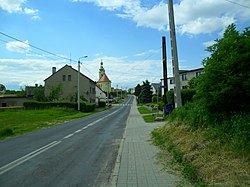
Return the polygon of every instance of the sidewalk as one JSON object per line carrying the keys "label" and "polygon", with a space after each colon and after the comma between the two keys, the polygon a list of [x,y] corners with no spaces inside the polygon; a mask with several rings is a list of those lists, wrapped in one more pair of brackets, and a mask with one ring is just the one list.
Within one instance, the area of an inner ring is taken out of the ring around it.
{"label": "sidewalk", "polygon": [[134,99],[131,109],[127,123],[127,125],[124,136],[124,140],[121,144],[117,161],[116,166],[117,173],[116,184],[117,187],[171,187],[175,186],[175,182],[177,182],[179,178],[172,174],[167,173],[163,171],[161,166],[156,164],[156,159],[157,147],[153,145],[150,141],[150,132],[154,129],[164,124],[164,122],[161,122],[146,124],[137,109],[136,102]]}

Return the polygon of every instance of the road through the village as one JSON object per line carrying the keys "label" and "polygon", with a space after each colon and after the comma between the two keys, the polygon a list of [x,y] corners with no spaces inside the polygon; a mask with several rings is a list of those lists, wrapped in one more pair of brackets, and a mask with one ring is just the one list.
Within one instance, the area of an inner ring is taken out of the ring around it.
{"label": "road through the village", "polygon": [[108,184],[114,167],[119,147],[126,124],[130,109],[130,105],[134,97],[131,96],[121,105],[113,107],[109,110],[102,112],[83,118],[75,120],[56,126],[0,141],[0,186],[9,186],[13,187],[18,186],[34,186],[38,187],[43,186],[102,186]]}

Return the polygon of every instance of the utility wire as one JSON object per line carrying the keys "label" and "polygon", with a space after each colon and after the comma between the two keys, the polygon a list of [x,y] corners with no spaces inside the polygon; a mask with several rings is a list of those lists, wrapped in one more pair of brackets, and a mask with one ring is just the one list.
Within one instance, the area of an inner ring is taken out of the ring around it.
{"label": "utility wire", "polygon": [[233,1],[228,0],[224,0],[230,3],[238,5],[242,7],[250,9],[250,6],[247,6]]}
{"label": "utility wire", "polygon": [[[49,54],[53,56],[57,56],[56,57],[70,61],[70,59],[66,57],[61,56],[56,54],[43,49],[35,46],[31,44],[28,44],[16,38],[4,33],[0,31],[0,34],[12,39],[22,43],[26,45],[29,45],[31,47],[41,51]],[[77,62],[76,60],[75,62]]]}
{"label": "utility wire", "polygon": [[[73,60],[73,59],[62,56],[59,55],[49,51],[36,46],[31,44],[28,44],[14,37],[4,33],[0,31],[0,34],[4,36],[12,39],[16,41],[20,42],[33,48],[43,52],[49,54],[58,58],[60,58],[68,61],[77,63],[78,62],[77,60]],[[84,65],[83,66],[87,72],[88,72],[92,75],[91,76],[95,77]],[[0,41],[7,43],[8,43],[7,41],[0,39]],[[22,48],[21,46],[20,48]]]}

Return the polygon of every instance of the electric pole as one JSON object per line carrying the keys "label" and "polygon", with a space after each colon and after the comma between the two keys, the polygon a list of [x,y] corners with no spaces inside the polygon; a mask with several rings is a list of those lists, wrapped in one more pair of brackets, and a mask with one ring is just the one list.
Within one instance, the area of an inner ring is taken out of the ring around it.
{"label": "electric pole", "polygon": [[164,84],[163,86],[164,90],[163,97],[163,101],[166,106],[167,103],[167,98],[166,94],[168,90],[167,85],[168,87],[167,82],[167,62],[166,47],[166,38],[164,35],[162,38],[162,50],[163,66],[163,76]]}
{"label": "electric pole", "polygon": [[179,107],[182,106],[181,94],[180,85],[180,77],[179,73],[178,56],[177,50],[176,37],[175,26],[174,17],[173,2],[172,0],[168,0],[169,19],[170,33],[171,43],[172,59],[173,71],[175,83],[174,95],[175,101],[175,107]]}

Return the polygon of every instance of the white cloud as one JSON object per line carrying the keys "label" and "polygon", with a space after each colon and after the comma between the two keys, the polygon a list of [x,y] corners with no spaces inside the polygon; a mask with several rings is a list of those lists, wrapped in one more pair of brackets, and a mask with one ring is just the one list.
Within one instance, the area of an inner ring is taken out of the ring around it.
{"label": "white cloud", "polygon": [[28,40],[24,41],[26,42],[14,41],[6,43],[6,49],[10,51],[15,52],[24,53],[29,51],[30,50],[30,46]]}
{"label": "white cloud", "polygon": [[[133,87],[145,80],[149,80],[151,82],[159,82],[162,77],[162,60],[152,60],[148,59],[144,60],[132,60],[127,57],[123,57],[101,56],[92,60],[87,60],[82,64],[81,68],[81,72],[96,81],[98,80],[98,74],[101,60],[103,61],[106,74],[112,82],[112,86],[115,87],[118,85],[123,87]],[[77,67],[75,64],[75,70]],[[86,67],[88,70],[87,72]]]}
{"label": "white cloud", "polygon": [[0,59],[0,72],[1,70],[0,79],[0,83],[5,84],[8,90],[8,85],[16,85],[16,89],[19,89],[22,85],[22,87],[25,86],[34,85],[35,83],[43,85],[44,83],[44,79],[51,75],[51,69],[53,66],[60,67],[60,68],[66,64],[66,60],[58,60],[38,59]]}
{"label": "white cloud", "polygon": [[11,0],[11,3],[10,0],[0,0],[0,8],[1,8],[6,11],[10,13],[14,13],[22,11],[22,4],[26,2],[26,0]]}
{"label": "white cloud", "polygon": [[212,41],[204,42],[203,45],[204,47],[208,47],[213,45],[217,42],[213,40]]}
{"label": "white cloud", "polygon": [[[249,9],[226,1],[210,0],[181,0],[179,4],[174,4],[175,20],[178,33],[179,32],[182,34],[189,34],[193,35],[205,33],[206,34],[210,34],[216,32],[222,32],[226,26],[232,23],[237,22],[250,22],[250,13]],[[160,30],[160,31],[168,29],[168,11],[167,4],[161,1],[153,6],[144,6],[141,0],[115,0],[111,1],[103,0],[73,0],[73,2],[78,2],[93,3],[98,6],[102,8],[106,9],[110,11],[114,11],[116,15],[124,19],[130,19],[134,21],[138,27],[144,27],[156,29]],[[237,3],[250,7],[250,0],[238,0]]]}
{"label": "white cloud", "polygon": [[27,8],[28,7],[23,7],[26,2],[26,0],[0,0],[0,8],[10,13],[22,13],[31,16],[31,19],[34,20],[38,20],[40,19],[39,14],[39,10],[35,9]]}

